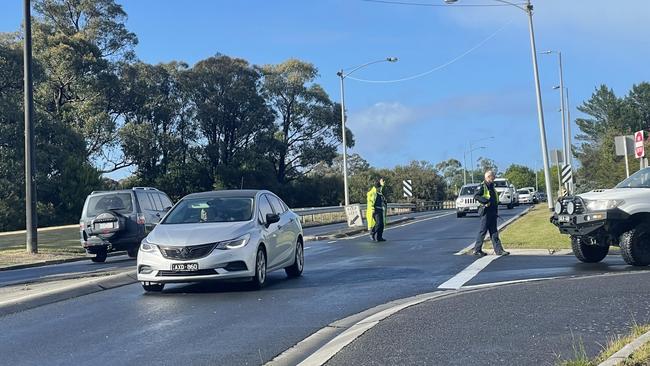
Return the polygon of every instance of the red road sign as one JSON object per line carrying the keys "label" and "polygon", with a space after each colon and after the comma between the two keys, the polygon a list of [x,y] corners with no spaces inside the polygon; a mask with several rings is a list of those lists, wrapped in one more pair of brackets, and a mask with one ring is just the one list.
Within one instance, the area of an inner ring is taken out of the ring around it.
{"label": "red road sign", "polygon": [[643,158],[645,156],[644,145],[644,140],[645,140],[643,131],[637,131],[634,138],[635,140],[635,157],[639,159]]}

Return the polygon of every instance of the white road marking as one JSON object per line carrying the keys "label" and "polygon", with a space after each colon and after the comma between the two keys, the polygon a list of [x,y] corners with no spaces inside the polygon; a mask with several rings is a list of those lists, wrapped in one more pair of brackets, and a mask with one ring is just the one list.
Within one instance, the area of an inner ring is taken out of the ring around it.
{"label": "white road marking", "polygon": [[463,290],[476,289],[492,287],[500,286],[504,285],[524,283],[531,282],[536,282],[540,281],[558,279],[564,277],[558,276],[551,277],[535,278],[529,279],[515,280],[496,282],[482,284],[469,286],[463,286],[462,288]]}
{"label": "white road marking", "polygon": [[468,282],[475,277],[478,273],[489,265],[493,261],[499,258],[501,256],[492,255],[488,255],[490,256],[485,256],[477,260],[470,265],[462,271],[438,287],[440,289],[452,289],[456,290],[461,288],[464,284]]}
{"label": "white road marking", "polygon": [[[394,229],[400,228],[418,223],[443,217],[445,217],[454,214],[454,212],[446,214],[430,217],[429,217],[422,219],[410,221],[396,226],[387,227],[384,231],[388,231]],[[354,236],[343,238],[341,239],[344,240],[351,240],[366,236],[370,235],[368,234],[370,233],[366,232],[365,233]]]}
{"label": "white road marking", "polygon": [[336,243],[338,241],[335,240],[333,241],[329,241],[328,244]]}

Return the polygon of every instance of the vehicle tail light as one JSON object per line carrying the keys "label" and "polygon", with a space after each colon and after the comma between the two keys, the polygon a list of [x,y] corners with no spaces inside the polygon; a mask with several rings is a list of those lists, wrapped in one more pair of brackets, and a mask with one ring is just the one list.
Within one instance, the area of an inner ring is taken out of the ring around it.
{"label": "vehicle tail light", "polygon": [[144,214],[138,214],[137,217],[137,224],[140,225],[144,225],[145,223],[145,218]]}

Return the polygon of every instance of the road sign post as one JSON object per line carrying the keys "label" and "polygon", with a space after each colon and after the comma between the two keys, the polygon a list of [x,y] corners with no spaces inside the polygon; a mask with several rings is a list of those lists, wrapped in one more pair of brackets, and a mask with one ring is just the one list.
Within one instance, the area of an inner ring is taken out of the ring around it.
{"label": "road sign post", "polygon": [[645,139],[643,130],[635,132],[634,138],[635,156],[640,162],[640,169],[644,169],[644,160],[643,158],[645,157],[644,144]]}
{"label": "road sign post", "polygon": [[629,162],[628,155],[635,155],[635,135],[625,135],[623,136],[615,136],[615,152],[617,156],[623,156],[625,160],[624,160],[626,168],[626,175],[628,178],[630,174],[629,171]]}

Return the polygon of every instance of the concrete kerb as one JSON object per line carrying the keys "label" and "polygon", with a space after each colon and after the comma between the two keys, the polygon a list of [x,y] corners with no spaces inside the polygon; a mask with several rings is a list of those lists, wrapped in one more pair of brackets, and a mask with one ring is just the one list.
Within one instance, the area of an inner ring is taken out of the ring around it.
{"label": "concrete kerb", "polygon": [[[45,261],[26,264],[15,265],[13,266],[0,267],[0,272],[5,271],[31,268],[44,266],[51,265],[69,263],[88,260],[92,257],[90,256],[86,256],[84,257],[80,257],[64,259]],[[119,252],[114,252],[107,255],[109,257],[121,256],[126,255],[126,252],[121,251]]]}
{"label": "concrete kerb", "polygon": [[650,331],[640,336],[630,343],[625,346],[620,350],[612,355],[605,361],[599,364],[598,366],[615,366],[624,361],[628,358],[637,350],[650,341]]}
{"label": "concrete kerb", "polygon": [[[357,228],[340,230],[336,232],[329,234],[317,235],[309,236],[305,236],[304,241],[317,241],[330,240],[352,236],[366,232],[368,230],[364,227],[362,228]],[[387,223],[386,226],[392,226],[404,223],[416,219],[413,217],[407,217],[396,220]]]}
{"label": "concrete kerb", "polygon": [[0,316],[4,316],[10,314],[23,311],[45,305],[74,298],[135,283],[137,282],[135,270],[131,270],[123,273],[108,275],[104,277],[90,279],[67,286],[19,298],[6,301],[0,301]]}

